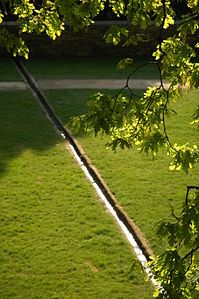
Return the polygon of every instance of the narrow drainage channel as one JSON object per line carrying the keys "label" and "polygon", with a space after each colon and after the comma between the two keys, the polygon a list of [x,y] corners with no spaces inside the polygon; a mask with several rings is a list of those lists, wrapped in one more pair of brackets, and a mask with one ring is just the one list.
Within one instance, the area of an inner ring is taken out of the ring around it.
{"label": "narrow drainage channel", "polygon": [[146,264],[150,259],[150,257],[153,253],[142,236],[142,235],[139,229],[118,204],[116,200],[95,168],[90,164],[88,159],[69,131],[64,127],[61,121],[55,113],[44,94],[42,92],[37,83],[33,77],[28,71],[21,60],[22,59],[17,58],[13,58],[14,62],[20,74],[27,85],[37,100],[47,116],[55,128],[65,141],[70,150],[83,171],[90,182],[96,191],[100,199],[104,204],[108,210],[113,216],[119,225],[132,247],[138,259],[142,265],[144,269],[154,285],[158,286],[154,278],[151,276],[150,271]]}

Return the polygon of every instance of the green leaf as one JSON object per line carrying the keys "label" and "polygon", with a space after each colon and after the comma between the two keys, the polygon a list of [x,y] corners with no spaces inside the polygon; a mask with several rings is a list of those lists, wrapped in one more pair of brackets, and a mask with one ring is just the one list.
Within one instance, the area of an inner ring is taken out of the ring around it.
{"label": "green leaf", "polygon": [[133,63],[133,59],[131,58],[124,58],[121,60],[120,61],[117,66],[118,69],[126,69],[127,67],[128,66],[132,64]]}
{"label": "green leaf", "polygon": [[2,13],[0,9],[0,25],[3,21],[4,15]]}
{"label": "green leaf", "polygon": [[124,37],[127,37],[129,32],[129,30],[127,28],[115,25],[113,27],[112,25],[108,31],[107,31],[105,35],[105,39],[107,43],[110,43],[114,45],[118,45],[121,41],[123,36]]}

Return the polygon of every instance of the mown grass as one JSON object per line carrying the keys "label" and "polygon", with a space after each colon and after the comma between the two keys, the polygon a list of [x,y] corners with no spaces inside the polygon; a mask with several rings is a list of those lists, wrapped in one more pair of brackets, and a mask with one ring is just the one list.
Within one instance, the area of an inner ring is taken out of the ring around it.
{"label": "mown grass", "polygon": [[0,159],[1,163],[0,174],[0,218],[1,228],[0,241],[1,245],[0,252],[1,265],[0,270],[0,298],[4,299],[9,298],[17,299],[22,298],[38,299],[45,298],[73,299],[84,298],[136,298],[150,299],[152,295],[151,285],[145,282],[143,274],[130,247],[117,226],[97,198],[83,174],[68,152],[39,107],[28,92],[0,92],[0,134],[1,138],[0,147]]}
{"label": "mown grass", "polygon": [[[116,197],[118,201],[125,209],[128,214],[142,230],[151,246],[156,253],[160,253],[164,249],[164,244],[156,234],[157,223],[169,215],[171,210],[170,206],[173,205],[176,210],[180,208],[185,198],[187,184],[198,185],[199,181],[199,167],[197,167],[187,175],[182,172],[172,172],[168,170],[169,159],[166,155],[161,153],[156,159],[152,159],[151,157],[139,152],[135,149],[129,150],[122,150],[118,149],[116,153],[106,148],[105,143],[109,140],[100,136],[96,138],[91,136],[79,136],[78,139],[87,154],[92,160]],[[173,113],[167,121],[168,125],[168,133],[171,139],[179,143],[184,143],[189,142],[194,143],[198,143],[198,130],[190,125],[192,115],[199,100],[199,91],[193,91],[172,106],[178,112],[176,117]],[[85,112],[87,99],[89,95],[93,91],[85,90],[78,91],[72,90],[68,91],[55,91],[47,92],[47,95],[55,109],[64,122],[67,123],[71,117]]]}
{"label": "mown grass", "polygon": [[[128,75],[139,66],[147,62],[146,60],[141,61],[139,60],[134,61],[134,63],[125,70],[118,70],[116,67],[120,59],[118,58],[105,58],[85,57],[69,58],[65,57],[59,58],[52,58],[45,57],[41,58],[33,58],[27,61],[27,66],[31,73],[39,79],[118,79],[122,79],[127,78]],[[158,77],[157,69],[154,65],[150,64],[145,66],[137,71],[135,75],[131,78],[138,79],[157,79]]]}

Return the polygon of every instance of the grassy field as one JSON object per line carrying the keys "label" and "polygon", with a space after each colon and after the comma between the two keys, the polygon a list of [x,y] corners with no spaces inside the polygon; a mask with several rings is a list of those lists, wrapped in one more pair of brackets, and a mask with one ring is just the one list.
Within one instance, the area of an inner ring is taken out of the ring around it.
{"label": "grassy field", "polygon": [[[87,154],[96,166],[112,191],[116,196],[120,204],[124,207],[128,214],[136,223],[144,233],[150,244],[156,253],[160,253],[164,247],[163,242],[156,235],[156,229],[157,223],[170,214],[170,207],[171,203],[177,210],[185,199],[186,187],[188,184],[198,185],[199,181],[199,167],[197,167],[187,175],[182,172],[172,172],[168,170],[169,158],[164,154],[160,154],[158,158],[154,160],[139,152],[135,149],[131,150],[122,150],[118,149],[116,153],[112,152],[110,149],[106,149],[105,144],[108,139],[101,136],[96,138],[89,136],[79,136],[78,139]],[[178,113],[177,117],[171,116],[168,120],[168,133],[172,140],[184,143],[188,141],[198,143],[198,131],[190,125],[192,115],[199,99],[199,91],[193,91],[173,106]],[[92,91],[86,90],[68,90],[66,91],[52,91],[47,93],[48,98],[63,121],[67,123],[71,117],[85,112],[87,100]]]}
{"label": "grassy field", "polygon": [[[152,293],[150,284],[145,282],[143,273],[136,261],[134,254],[115,223],[98,200],[94,192],[85,178],[46,118],[30,94],[25,92],[0,92],[0,134],[1,138],[0,147],[0,218],[1,228],[0,241],[1,245],[0,252],[1,265],[0,270],[0,298],[27,299],[50,299],[111,298],[151,299]],[[60,101],[60,93],[53,96]]]}
{"label": "grassy field", "polygon": [[[94,58],[90,57],[64,58],[48,58],[44,57],[44,58],[31,59],[27,61],[27,65],[31,73],[39,79],[103,79],[121,79],[125,78],[141,64],[148,62],[146,61],[136,61],[130,66],[125,70],[117,70],[116,67],[119,61],[119,58]],[[157,70],[154,65],[148,65],[138,71],[132,78],[139,79],[154,79],[158,78]]]}
{"label": "grassy field", "polygon": [[[31,98],[25,93],[1,93],[1,104],[0,117],[1,121],[0,170],[1,180],[0,189],[2,201],[1,205],[2,229],[2,252],[1,288],[0,298],[82,298],[89,294],[88,298],[152,298],[151,289],[144,283],[142,274],[128,246],[111,219],[97,202],[94,194],[70,157],[64,152],[62,144],[44,117],[42,112],[34,105]],[[154,251],[160,254],[165,244],[155,235],[156,227],[158,222],[169,215],[171,203],[177,210],[185,198],[187,184],[199,185],[199,167],[195,168],[188,176],[180,172],[172,172],[168,170],[169,159],[162,154],[154,160],[134,150],[119,150],[115,153],[105,147],[108,138],[85,136],[77,136],[87,155],[91,158],[119,202],[144,233]],[[127,74],[115,73],[113,62],[92,61],[84,63],[81,59],[72,61],[42,59],[28,62],[29,69],[40,79],[51,78],[121,78]],[[172,115],[168,121],[168,130],[171,140],[184,143],[188,141],[198,143],[198,132],[189,125],[194,109],[199,100],[199,91],[193,91],[174,105],[177,116]],[[87,99],[92,90],[63,90],[61,91],[50,91],[46,93],[51,103],[62,120],[67,124],[70,118],[85,112]],[[156,76],[151,70],[140,73],[141,78],[152,78]],[[14,72],[8,71],[10,80],[14,78]],[[78,213],[79,210],[84,211],[83,215]],[[5,113],[11,109],[12,113]],[[73,237],[79,235],[78,239]]]}

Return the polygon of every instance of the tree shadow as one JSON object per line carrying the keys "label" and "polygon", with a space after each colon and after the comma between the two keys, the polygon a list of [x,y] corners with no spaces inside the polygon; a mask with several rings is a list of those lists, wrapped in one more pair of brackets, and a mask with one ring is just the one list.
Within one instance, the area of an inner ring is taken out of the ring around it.
{"label": "tree shadow", "polygon": [[64,124],[68,124],[71,120],[73,117],[78,116],[85,114],[88,110],[87,104],[88,102],[92,97],[92,96],[97,90],[84,89],[82,90],[69,89],[67,90],[55,90],[45,91],[48,100],[56,113],[62,121]]}
{"label": "tree shadow", "polygon": [[2,176],[6,171],[11,160],[15,158],[28,149],[38,152],[44,151],[51,147],[59,141],[59,138],[54,131],[51,124],[46,117],[34,98],[29,92],[23,91],[6,92],[0,91],[0,176]]}

